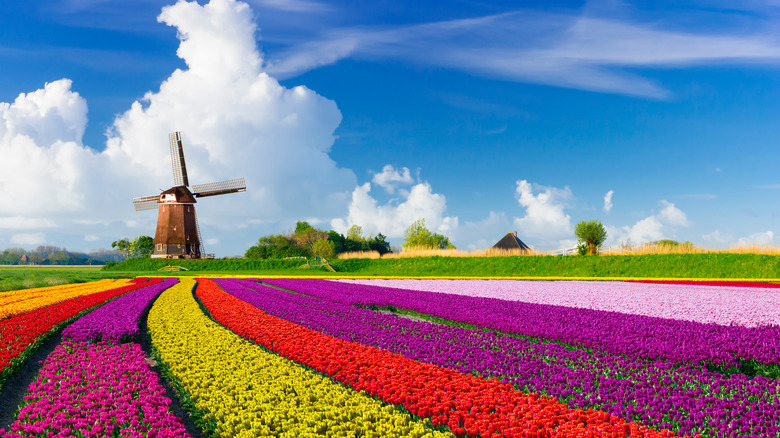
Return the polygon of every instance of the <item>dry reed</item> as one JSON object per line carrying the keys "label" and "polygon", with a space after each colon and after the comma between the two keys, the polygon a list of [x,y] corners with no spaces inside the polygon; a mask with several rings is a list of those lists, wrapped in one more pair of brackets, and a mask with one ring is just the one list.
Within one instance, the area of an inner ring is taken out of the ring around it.
{"label": "dry reed", "polygon": [[[677,245],[661,245],[649,243],[640,245],[619,245],[600,249],[599,254],[604,255],[636,255],[659,254],[722,253],[780,255],[780,247],[752,245],[735,246],[725,249],[697,247],[691,244],[685,243]],[[537,251],[532,249],[526,251],[517,249],[509,250],[492,248],[478,249],[470,251],[453,249],[405,248],[399,253],[388,253],[382,256],[376,251],[345,252],[338,255],[338,259],[369,258],[367,259],[418,257],[433,256],[458,257],[490,257],[513,256],[539,256],[560,254],[560,251]]]}

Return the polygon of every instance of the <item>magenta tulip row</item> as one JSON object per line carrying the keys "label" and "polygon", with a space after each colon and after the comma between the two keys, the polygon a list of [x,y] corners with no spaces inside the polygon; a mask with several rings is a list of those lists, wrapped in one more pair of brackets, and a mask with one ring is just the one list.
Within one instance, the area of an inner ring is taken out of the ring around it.
{"label": "magenta tulip row", "polygon": [[151,371],[140,345],[133,343],[114,345],[110,343],[78,343],[64,342],[49,355],[36,381],[31,384],[17,419],[12,425],[9,433],[2,434],[3,438],[25,438],[29,436],[43,436],[53,438],[80,436],[91,438],[114,436],[133,438],[151,437],[166,438],[190,437],[179,419],[167,409],[172,402],[167,398],[156,374]]}

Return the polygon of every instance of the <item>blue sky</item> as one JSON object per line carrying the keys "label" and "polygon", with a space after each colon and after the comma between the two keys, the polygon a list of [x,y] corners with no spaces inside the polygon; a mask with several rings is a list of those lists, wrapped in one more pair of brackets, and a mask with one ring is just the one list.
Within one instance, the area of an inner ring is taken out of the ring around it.
{"label": "blue sky", "polygon": [[299,218],[342,231],[356,223],[368,233],[382,232],[400,245],[403,228],[420,216],[463,249],[488,247],[510,230],[539,250],[572,246],[574,223],[595,218],[607,225],[610,244],[671,238],[717,249],[739,244],[777,245],[780,213],[780,134],[776,128],[780,74],[780,6],[769,1],[715,2],[472,2],[253,0],[244,3],[228,0],[173,5],[171,1],[58,0],[2,3],[0,11],[0,109],[0,223],[0,248],[54,244],[80,251],[107,247],[118,238],[154,233],[155,213],[133,212],[131,199],[172,185],[165,133],[181,129],[193,183],[246,176],[248,193],[203,200],[197,209],[208,251],[223,256],[240,254],[262,234],[288,231]]}

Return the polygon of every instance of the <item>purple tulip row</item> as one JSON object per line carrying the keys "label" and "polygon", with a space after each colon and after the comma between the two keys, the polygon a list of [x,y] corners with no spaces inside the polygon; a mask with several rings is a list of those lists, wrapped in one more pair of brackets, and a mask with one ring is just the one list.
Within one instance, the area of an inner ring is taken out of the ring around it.
{"label": "purple tulip row", "polygon": [[568,281],[481,280],[477,279],[463,280],[395,279],[384,280],[374,279],[346,279],[341,281],[351,283],[480,297],[608,311],[724,325],[738,325],[749,327],[768,325],[780,325],[780,289],[774,288],[704,285],[644,283],[617,281]]}
{"label": "purple tulip row", "polygon": [[170,403],[155,373],[150,370],[140,345],[132,343],[118,345],[102,342],[89,344],[65,342],[57,347],[48,357],[36,381],[31,384],[17,419],[12,425],[9,433],[2,434],[3,438],[19,438],[31,436],[41,436],[58,438],[119,436],[132,438],[153,437],[165,438],[189,437],[179,419],[167,410]]}
{"label": "purple tulip row", "polygon": [[735,364],[735,359],[753,359],[763,364],[780,363],[780,326],[774,325],[757,327],[725,326],[605,311],[456,295],[442,293],[371,286],[313,279],[299,280],[274,279],[269,282],[284,288],[290,286],[299,292],[348,304],[364,305],[393,306],[502,332],[537,338],[560,341],[572,345],[635,358],[652,359],[666,359],[679,363],[708,361],[713,363],[727,365]]}
{"label": "purple tulip row", "polygon": [[138,320],[149,305],[162,291],[172,286],[178,282],[178,278],[167,278],[163,281],[131,292],[111,301],[79,319],[64,329],[62,333],[63,339],[69,339],[75,342],[79,342],[91,340],[118,340],[136,337],[139,333]]}
{"label": "purple tulip row", "polygon": [[535,343],[525,339],[410,320],[356,307],[346,302],[349,289],[340,293],[314,289],[308,280],[268,280],[289,289],[317,297],[289,293],[244,280],[222,279],[216,281],[228,292],[268,313],[339,338],[399,353],[410,358],[463,372],[498,378],[525,391],[546,393],[575,408],[594,408],[653,427],[671,429],[690,436],[700,433],[705,437],[762,436],[780,436],[780,411],[776,381],[761,377],[749,379],[741,375],[724,376],[691,364],[678,365],[662,360],[652,361],[569,348],[555,343]]}

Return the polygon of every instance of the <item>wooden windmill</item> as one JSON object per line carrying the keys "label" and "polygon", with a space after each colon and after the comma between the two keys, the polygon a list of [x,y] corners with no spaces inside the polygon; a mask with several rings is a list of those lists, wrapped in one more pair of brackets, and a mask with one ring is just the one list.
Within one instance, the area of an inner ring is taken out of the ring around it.
{"label": "wooden windmill", "polygon": [[197,198],[213,196],[246,191],[244,178],[192,186],[192,192],[189,188],[189,183],[180,132],[174,132],[169,135],[172,164],[175,186],[158,195],[139,197],[133,199],[136,211],[158,209],[158,218],[154,242],[154,250],[152,258],[201,258],[203,252],[202,241],[194,207]]}

